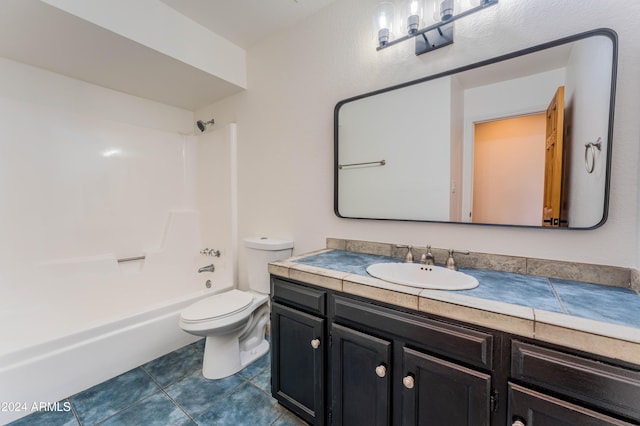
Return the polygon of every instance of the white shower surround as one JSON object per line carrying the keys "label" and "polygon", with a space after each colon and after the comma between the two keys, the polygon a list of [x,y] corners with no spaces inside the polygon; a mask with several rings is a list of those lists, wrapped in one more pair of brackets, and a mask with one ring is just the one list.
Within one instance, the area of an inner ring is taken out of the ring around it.
{"label": "white shower surround", "polygon": [[[198,339],[180,330],[177,319],[181,310],[200,298],[235,287],[237,250],[235,125],[219,125],[198,136],[184,134],[194,128],[193,113],[105,89],[5,59],[0,59],[0,73],[12,84],[0,84],[0,164],[0,368],[0,401],[32,407],[33,403],[54,403]],[[0,412],[0,425],[30,413],[16,410]],[[199,251],[206,247],[221,250],[221,258],[202,256]],[[199,267],[215,263],[215,273],[196,273]],[[117,259],[145,256],[144,260],[117,263]],[[210,290],[204,286],[208,278],[214,283]]]}

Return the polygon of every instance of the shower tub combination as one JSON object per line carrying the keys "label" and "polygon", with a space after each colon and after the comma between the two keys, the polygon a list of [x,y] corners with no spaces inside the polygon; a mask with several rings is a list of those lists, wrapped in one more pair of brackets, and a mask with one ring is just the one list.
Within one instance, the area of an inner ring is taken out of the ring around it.
{"label": "shower tub combination", "polygon": [[[235,280],[234,267],[235,247],[221,246],[222,257],[214,258],[198,253],[200,245],[199,211],[171,211],[160,248],[145,251],[144,255],[118,260],[113,254],[80,258],[60,259],[39,264],[25,270],[24,275],[1,279],[21,284],[12,286],[11,292],[0,296],[0,323],[2,328],[0,344],[0,403],[8,404],[0,413],[0,425],[28,414],[32,406],[59,401],[199,339],[181,330],[178,323],[181,311],[200,299],[233,288]],[[198,268],[215,262],[216,271],[198,273]]]}
{"label": "shower tub combination", "polygon": [[[181,330],[178,324],[180,312],[201,298],[236,287],[235,273],[237,230],[237,132],[235,123],[211,128],[213,119],[200,125],[208,131],[196,138],[127,123],[35,106],[21,102],[8,102],[5,109],[18,118],[5,125],[12,154],[17,155],[10,179],[31,185],[14,190],[11,182],[2,188],[10,198],[2,204],[3,230],[0,265],[0,405],[0,425],[31,413],[20,409],[54,403],[199,339]],[[32,111],[46,112],[42,121],[25,133],[20,125]],[[214,244],[223,254],[215,259],[199,253],[202,248]],[[199,273],[198,269],[214,262],[216,271]],[[117,262],[123,258],[137,258],[127,262]]]}
{"label": "shower tub combination", "polygon": [[[177,270],[154,274],[133,274],[106,282],[88,292],[70,278],[66,289],[61,289],[60,283],[56,284],[57,293],[65,292],[67,304],[63,305],[57,302],[55,307],[48,307],[47,300],[51,300],[48,294],[31,297],[29,310],[20,312],[3,301],[0,319],[10,334],[4,335],[0,353],[0,402],[7,406],[0,413],[0,425],[31,413],[33,404],[53,403],[122,373],[199,339],[179,329],[178,320],[181,311],[199,299],[232,288],[231,282],[223,284],[216,283],[212,272],[195,275],[190,271],[181,273]],[[214,281],[213,288],[207,289],[204,282],[209,279]]]}

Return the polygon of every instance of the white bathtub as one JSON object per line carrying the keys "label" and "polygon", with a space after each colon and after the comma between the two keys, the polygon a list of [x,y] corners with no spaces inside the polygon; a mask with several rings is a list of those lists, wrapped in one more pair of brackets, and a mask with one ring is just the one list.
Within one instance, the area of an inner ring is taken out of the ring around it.
{"label": "white bathtub", "polygon": [[[177,324],[180,311],[195,301],[212,294],[227,290],[232,286],[215,283],[212,289],[205,288],[206,273],[197,277],[197,282],[190,276],[191,283],[168,283],[176,278],[139,279],[134,276],[119,281],[117,290],[101,284],[102,292],[94,288],[74,297],[82,287],[78,286],[65,292],[66,297],[56,297],[55,308],[48,308],[47,299],[52,295],[42,294],[31,298],[31,303],[14,308],[5,301],[0,312],[3,331],[12,330],[0,338],[0,401],[5,411],[0,410],[0,425],[31,413],[22,410],[25,405],[29,411],[33,404],[44,402],[54,403],[199,339],[182,331]],[[67,304],[61,307],[59,301],[67,299]]]}

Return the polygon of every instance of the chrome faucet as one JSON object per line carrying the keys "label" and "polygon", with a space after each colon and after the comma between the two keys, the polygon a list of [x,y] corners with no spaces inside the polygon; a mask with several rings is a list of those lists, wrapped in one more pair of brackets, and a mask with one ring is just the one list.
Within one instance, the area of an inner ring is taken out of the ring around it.
{"label": "chrome faucet", "polygon": [[412,250],[412,245],[396,245],[397,248],[407,248],[408,250],[407,254],[405,256],[404,262],[407,263],[413,263],[414,260]]}
{"label": "chrome faucet", "polygon": [[210,264],[210,265],[202,267],[198,269],[198,273],[207,272],[214,272],[215,270],[215,268],[213,264]]}
{"label": "chrome faucet", "polygon": [[454,253],[468,255],[471,253],[468,251],[458,251],[453,249],[449,249],[449,252],[448,257],[445,262],[445,267],[449,269],[456,270],[457,272],[458,268],[458,267],[453,256]]}
{"label": "chrome faucet", "polygon": [[420,263],[422,264],[431,265],[435,265],[435,260],[434,256],[431,251],[431,246],[427,244],[427,252],[423,253],[420,259]]}

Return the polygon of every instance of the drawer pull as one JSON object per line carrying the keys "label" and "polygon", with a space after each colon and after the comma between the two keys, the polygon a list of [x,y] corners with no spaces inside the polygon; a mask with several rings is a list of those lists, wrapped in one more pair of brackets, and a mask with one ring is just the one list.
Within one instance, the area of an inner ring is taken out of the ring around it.
{"label": "drawer pull", "polygon": [[317,349],[320,345],[320,340],[316,338],[311,341],[311,344],[312,348]]}
{"label": "drawer pull", "polygon": [[382,365],[377,366],[375,370],[376,373],[378,377],[383,378],[386,376],[386,368],[385,366],[381,364]]}
{"label": "drawer pull", "polygon": [[402,381],[404,386],[408,389],[412,389],[414,386],[414,378],[410,375],[408,375],[404,377]]}

